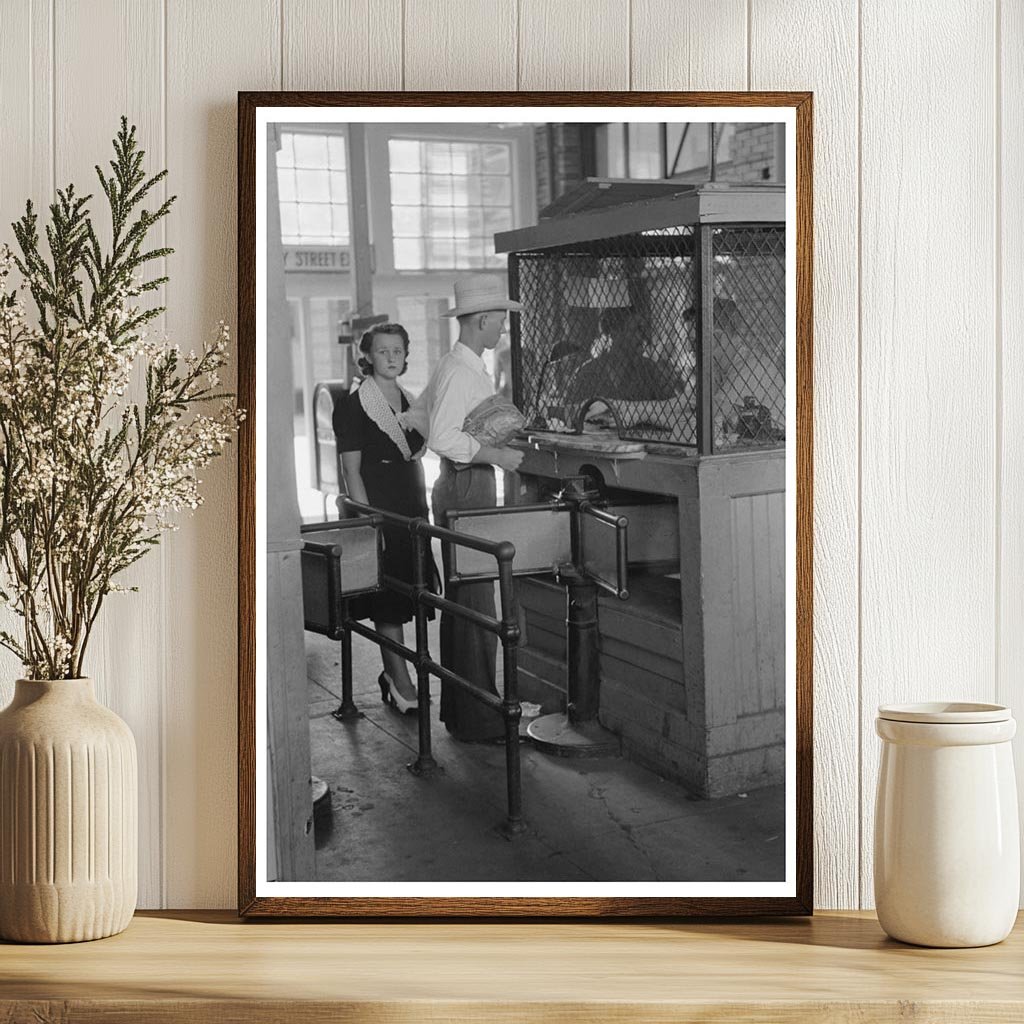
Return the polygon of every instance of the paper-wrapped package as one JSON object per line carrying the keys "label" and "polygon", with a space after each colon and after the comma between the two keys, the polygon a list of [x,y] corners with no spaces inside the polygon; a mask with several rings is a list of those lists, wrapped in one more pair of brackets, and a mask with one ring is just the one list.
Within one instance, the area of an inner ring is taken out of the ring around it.
{"label": "paper-wrapped package", "polygon": [[514,433],[524,426],[525,419],[513,403],[501,395],[494,395],[481,402],[467,415],[462,428],[482,445],[490,447],[499,447],[507,443]]}

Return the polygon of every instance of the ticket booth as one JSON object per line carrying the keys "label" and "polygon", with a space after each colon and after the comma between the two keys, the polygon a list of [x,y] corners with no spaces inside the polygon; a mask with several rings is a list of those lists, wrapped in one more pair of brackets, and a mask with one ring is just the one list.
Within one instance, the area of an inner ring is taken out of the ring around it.
{"label": "ticket booth", "polygon": [[[632,201],[628,183],[587,182],[571,198],[572,213],[545,217],[532,227],[496,235],[497,250],[509,254],[510,294],[526,307],[512,325],[513,397],[527,419],[520,472],[506,487],[506,502],[532,505],[556,499],[571,486],[586,493],[595,506],[628,515],[628,597],[604,592],[598,599],[600,724],[618,737],[624,754],[710,798],[784,780],[786,651],[786,503],[785,192],[780,185],[709,185],[677,192],[678,183],[666,183],[666,193]],[[524,631],[520,660],[522,694],[553,711],[565,697],[566,588],[553,576],[523,580],[519,589]]]}

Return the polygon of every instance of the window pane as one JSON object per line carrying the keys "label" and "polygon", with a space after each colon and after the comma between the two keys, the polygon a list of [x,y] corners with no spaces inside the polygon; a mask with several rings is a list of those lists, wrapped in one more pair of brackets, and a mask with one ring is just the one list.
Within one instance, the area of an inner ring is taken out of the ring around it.
{"label": "window pane", "polygon": [[282,201],[291,201],[295,199],[295,172],[289,168],[278,169],[278,185],[279,199]]}
{"label": "window pane", "polygon": [[507,265],[507,253],[487,255],[486,259],[485,266],[489,268],[505,268]]}
{"label": "window pane", "polygon": [[470,208],[467,212],[467,220],[468,234],[474,236],[480,236],[484,234],[483,217],[483,211],[479,208]]}
{"label": "window pane", "polygon": [[484,210],[484,218],[485,232],[490,235],[496,232],[511,230],[512,226],[512,222],[511,211],[507,208],[488,208]]}
{"label": "window pane", "polygon": [[329,205],[320,206],[300,204],[298,208],[299,216],[299,232],[303,239],[316,239],[325,240],[330,237],[331,229],[331,213]]}
{"label": "window pane", "polygon": [[454,239],[430,238],[427,242],[427,267],[443,269],[454,268],[455,262]]}
{"label": "window pane", "polygon": [[452,201],[454,206],[466,206],[469,202],[469,187],[471,179],[456,176],[452,178]]}
{"label": "window pane", "polygon": [[481,198],[484,205],[509,205],[511,201],[511,194],[510,179],[506,177],[480,177]]}
{"label": "window pane", "polygon": [[482,147],[482,169],[484,173],[501,174],[508,174],[510,171],[509,146],[501,144],[487,144]]}
{"label": "window pane", "polygon": [[423,233],[422,207],[393,206],[392,213],[393,232],[396,238],[420,237]]}
{"label": "window pane", "polygon": [[326,137],[322,135],[316,135],[296,133],[294,137],[295,155],[295,166],[309,168],[325,168],[327,164],[327,152]]}
{"label": "window pane", "polygon": [[424,268],[423,239],[395,239],[394,245],[395,268],[401,270],[418,270]]}
{"label": "window pane", "polygon": [[344,136],[332,135],[328,135],[328,148],[329,166],[335,170],[344,170],[347,166],[347,158],[345,140]]}
{"label": "window pane", "polygon": [[631,123],[629,127],[629,176],[635,179],[656,179],[662,176],[660,125],[655,123]]}
{"label": "window pane", "polygon": [[294,203],[290,203],[281,202],[280,207],[282,240],[287,244],[293,244],[298,242],[298,222],[297,207]]}
{"label": "window pane", "polygon": [[445,175],[427,175],[427,200],[429,205],[452,205],[452,178]]}
{"label": "window pane", "polygon": [[464,175],[470,172],[470,165],[469,150],[475,147],[466,144],[454,143],[451,146],[451,165],[452,173],[458,175]]}
{"label": "window pane", "polygon": [[332,215],[332,233],[336,241],[340,244],[347,244],[349,236],[349,227],[347,207],[337,206],[336,205],[331,207]]}
{"label": "window pane", "polygon": [[298,200],[306,202],[326,202],[330,201],[328,174],[327,170],[296,170],[296,193]]}
{"label": "window pane", "polygon": [[453,232],[456,237],[461,238],[468,237],[469,233],[469,211],[463,208],[456,207],[453,211]]}
{"label": "window pane", "polygon": [[336,204],[347,204],[348,197],[347,190],[347,174],[343,171],[329,171],[331,201]]}
{"label": "window pane", "polygon": [[684,134],[685,138],[674,173],[678,174],[707,165],[707,143],[708,129],[706,124],[693,123],[688,126],[681,123],[668,125],[667,134],[667,144],[669,167],[672,174],[672,163]]}
{"label": "window pane", "polygon": [[624,127],[622,123],[610,123],[598,126],[596,132],[597,168],[599,176],[613,178],[625,178],[625,168]]}
{"label": "window pane", "polygon": [[479,206],[481,201],[481,179],[475,175],[467,178],[467,198],[469,206]]}
{"label": "window pane", "polygon": [[483,268],[485,264],[486,245],[484,239],[479,237],[473,237],[460,242],[460,266],[471,268]]}
{"label": "window pane", "polygon": [[422,203],[422,177],[417,174],[401,174],[391,173],[391,196],[393,204],[402,205],[418,205]]}
{"label": "window pane", "polygon": [[393,172],[398,171],[418,172],[422,169],[420,155],[420,145],[419,141],[392,139],[389,143],[389,156],[390,168]]}
{"label": "window pane", "polygon": [[451,155],[449,143],[430,142],[426,144],[427,172],[447,174],[451,172]]}
{"label": "window pane", "polygon": [[684,123],[668,123],[666,126],[666,157],[669,176],[673,173],[673,162],[684,131],[688,126]]}
{"label": "window pane", "polygon": [[438,236],[451,237],[453,230],[453,212],[451,208],[430,208],[428,212],[427,225],[427,233],[432,236]]}

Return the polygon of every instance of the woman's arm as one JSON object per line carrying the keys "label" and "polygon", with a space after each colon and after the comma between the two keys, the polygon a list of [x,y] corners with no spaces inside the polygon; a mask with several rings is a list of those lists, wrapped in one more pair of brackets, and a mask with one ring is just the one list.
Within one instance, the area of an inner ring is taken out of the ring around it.
{"label": "woman's arm", "polygon": [[364,504],[369,504],[364,482],[361,475],[361,451],[341,452],[342,465],[348,497]]}

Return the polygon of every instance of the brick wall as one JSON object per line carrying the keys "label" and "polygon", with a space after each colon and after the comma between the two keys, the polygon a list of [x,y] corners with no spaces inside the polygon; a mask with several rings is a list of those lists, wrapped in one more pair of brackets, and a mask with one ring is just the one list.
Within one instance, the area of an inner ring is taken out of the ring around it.
{"label": "brick wall", "polygon": [[535,129],[535,162],[538,205],[542,209],[584,179],[590,126],[577,124],[554,124],[540,126]]}
{"label": "brick wall", "polygon": [[723,180],[738,181],[747,181],[778,180],[778,170],[776,164],[776,126],[772,124],[750,124],[737,126],[732,139],[732,160],[727,172],[723,176]]}

